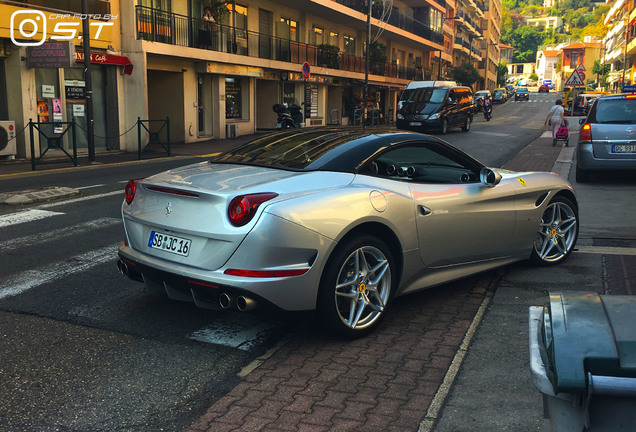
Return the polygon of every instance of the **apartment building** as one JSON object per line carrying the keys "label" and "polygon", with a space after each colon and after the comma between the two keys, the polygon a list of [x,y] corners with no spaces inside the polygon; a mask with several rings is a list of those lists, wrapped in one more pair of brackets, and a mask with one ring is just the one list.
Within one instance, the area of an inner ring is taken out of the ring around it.
{"label": "apartment building", "polygon": [[564,83],[569,78],[574,70],[582,66],[585,74],[584,84],[593,84],[596,80],[596,75],[592,72],[595,61],[601,59],[602,43],[598,41],[591,41],[589,42],[578,42],[562,47],[561,70],[561,78]]}
{"label": "apartment building", "polygon": [[485,5],[486,9],[484,18],[482,21],[482,28],[483,38],[481,42],[482,61],[479,64],[479,69],[483,80],[481,88],[492,90],[497,87],[497,67],[500,60],[500,53],[499,44],[501,32],[500,30],[501,18],[501,0],[485,0]]}
{"label": "apartment building", "polygon": [[559,64],[559,58],[561,55],[560,49],[547,47],[544,49],[537,51],[537,58],[535,66],[535,70],[538,76],[538,83],[541,84],[546,80],[548,80],[555,85],[556,89],[560,87],[560,76],[557,71],[557,68]]}
{"label": "apartment building", "polygon": [[[263,0],[229,3],[222,10],[206,0],[141,0],[135,4],[122,5],[122,44],[124,53],[136,64],[142,65],[124,85],[132,110],[148,118],[170,117],[172,141],[192,141],[253,133],[258,130],[274,129],[277,121],[271,105],[280,102],[303,104],[306,127],[327,125],[336,122],[354,122],[362,107],[365,72],[368,2],[361,0],[300,0],[294,3]],[[369,107],[375,108],[380,121],[390,122],[394,117],[398,94],[410,80],[438,78],[452,62],[454,26],[455,2],[413,1],[374,3],[371,13],[370,38],[375,42],[369,54]],[[211,25],[202,20],[205,6],[211,6],[216,15]],[[307,77],[302,71],[305,61],[310,72]]]}
{"label": "apartment building", "polygon": [[457,66],[465,63],[469,63],[476,67],[481,60],[482,62],[480,46],[483,37],[481,29],[481,22],[484,18],[485,5],[482,0],[457,0],[456,4],[455,21],[455,32],[453,48],[453,64]]}
{"label": "apartment building", "polygon": [[612,65],[608,81],[611,89],[615,91],[620,91],[623,85],[631,84],[635,84],[636,64],[636,15],[635,0],[613,0],[611,8],[605,18],[605,24],[609,29],[607,34],[603,41],[603,63]]}
{"label": "apartment building", "polygon": [[541,17],[539,18],[530,18],[526,20],[527,25],[533,27],[538,27],[541,31],[549,29],[557,30],[563,26],[563,21],[561,17]]}

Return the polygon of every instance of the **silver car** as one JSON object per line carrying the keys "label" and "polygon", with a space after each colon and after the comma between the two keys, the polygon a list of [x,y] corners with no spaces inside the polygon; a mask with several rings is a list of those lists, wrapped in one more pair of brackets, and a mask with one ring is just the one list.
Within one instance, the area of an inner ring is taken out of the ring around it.
{"label": "silver car", "polygon": [[574,190],[562,177],[548,172],[520,173],[491,169],[439,139],[418,133],[366,131],[359,129],[302,129],[265,136],[203,162],[127,183],[122,210],[126,238],[119,250],[119,271],[165,293],[172,299],[193,302],[202,308],[238,308],[242,312],[264,304],[291,311],[316,310],[326,328],[349,338],[370,333],[384,318],[393,298],[527,258],[540,265],[559,264],[571,254],[578,236],[578,209]]}
{"label": "silver car", "polygon": [[580,120],[581,125],[577,149],[576,182],[588,182],[593,171],[610,170],[636,170],[636,94],[619,94],[599,97],[594,101],[586,118]]}

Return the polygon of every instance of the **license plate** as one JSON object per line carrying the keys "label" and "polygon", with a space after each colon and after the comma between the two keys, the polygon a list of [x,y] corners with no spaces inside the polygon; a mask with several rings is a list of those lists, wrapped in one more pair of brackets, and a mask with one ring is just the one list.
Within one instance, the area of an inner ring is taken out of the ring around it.
{"label": "license plate", "polygon": [[188,256],[191,245],[191,240],[189,239],[178,237],[164,233],[152,231],[149,238],[148,247],[165,251],[183,256]]}
{"label": "license plate", "polygon": [[282,128],[282,124],[281,123],[277,123],[276,126],[277,129],[281,129]]}
{"label": "license plate", "polygon": [[422,126],[422,122],[411,122],[410,121],[409,126]]}
{"label": "license plate", "polygon": [[636,144],[632,145],[613,145],[612,148],[612,152],[615,153],[636,153]]}

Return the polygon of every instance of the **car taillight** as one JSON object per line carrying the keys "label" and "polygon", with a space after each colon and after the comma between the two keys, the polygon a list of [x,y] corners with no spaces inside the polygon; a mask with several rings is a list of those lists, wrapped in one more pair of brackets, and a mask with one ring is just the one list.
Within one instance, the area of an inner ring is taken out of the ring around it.
{"label": "car taillight", "polygon": [[281,270],[254,270],[232,269],[227,269],[224,273],[228,275],[244,277],[265,278],[289,277],[294,276],[299,276],[305,274],[309,269]]}
{"label": "car taillight", "polygon": [[232,225],[239,227],[248,223],[254,216],[259,205],[278,196],[278,193],[258,193],[260,194],[241,195],[232,199],[228,207],[228,216]]}
{"label": "car taillight", "polygon": [[125,190],[125,197],[126,203],[130,205],[134,199],[136,193],[137,183],[142,179],[138,178],[136,179],[130,179],[126,185]]}
{"label": "car taillight", "polygon": [[587,123],[582,126],[579,137],[579,141],[590,141],[592,140],[591,131],[591,124]]}
{"label": "car taillight", "polygon": [[636,94],[628,94],[630,95],[626,95],[625,98],[628,99],[636,99]]}

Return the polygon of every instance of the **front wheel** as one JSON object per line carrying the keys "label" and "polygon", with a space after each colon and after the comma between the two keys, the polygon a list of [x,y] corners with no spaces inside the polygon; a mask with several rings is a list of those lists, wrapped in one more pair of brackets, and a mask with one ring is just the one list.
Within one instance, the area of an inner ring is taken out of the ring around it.
{"label": "front wheel", "polygon": [[589,170],[585,170],[580,168],[577,165],[575,172],[576,183],[583,183],[588,182],[590,181],[591,173]]}
{"label": "front wheel", "polygon": [[470,116],[467,116],[465,122],[465,123],[462,127],[462,131],[466,132],[470,130],[472,119]]}
{"label": "front wheel", "polygon": [[383,319],[396,286],[397,276],[395,263],[390,250],[382,241],[370,235],[361,235],[337,248],[329,260],[322,276],[318,296],[318,311],[320,319],[329,331],[350,338],[362,337],[375,329]]}
{"label": "front wheel", "polygon": [[546,266],[557,265],[564,261],[572,252],[577,241],[579,228],[578,223],[578,209],[570,200],[564,197],[557,196],[549,203],[544,212],[537,232],[531,257],[531,261],[539,265]]}
{"label": "front wheel", "polygon": [[444,118],[442,121],[440,129],[441,134],[446,134],[448,131],[448,123],[447,119]]}

